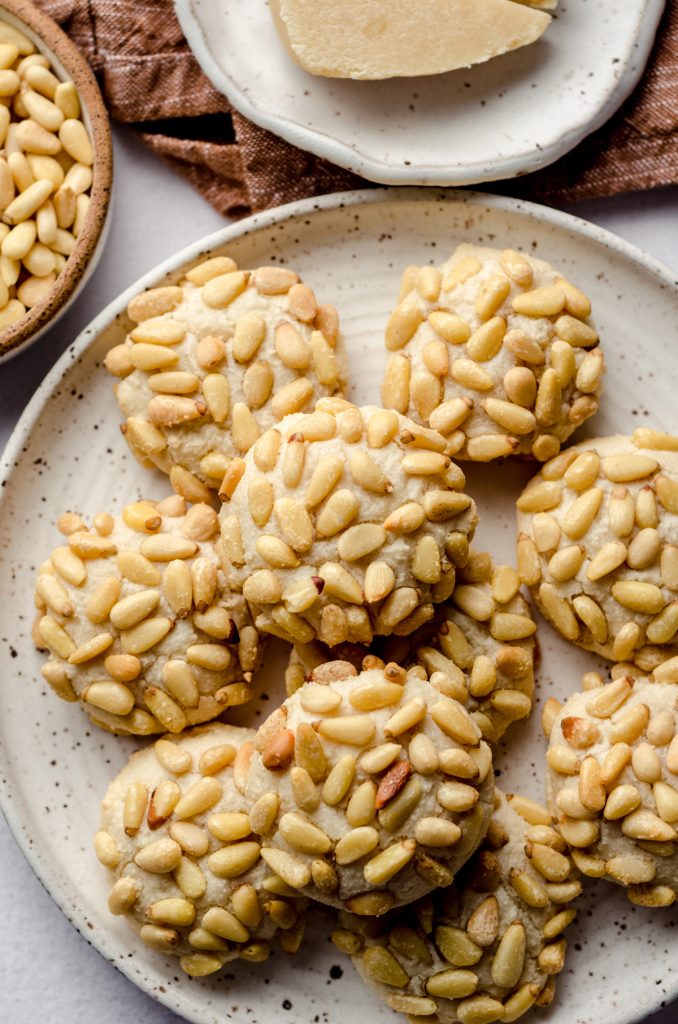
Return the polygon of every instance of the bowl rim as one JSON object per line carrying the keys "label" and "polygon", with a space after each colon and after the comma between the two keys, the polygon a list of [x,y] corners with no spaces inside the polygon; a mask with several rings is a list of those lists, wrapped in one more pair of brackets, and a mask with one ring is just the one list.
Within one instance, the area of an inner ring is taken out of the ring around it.
{"label": "bowl rim", "polygon": [[15,323],[0,333],[0,361],[31,340],[58,316],[71,299],[87,270],[104,227],[111,195],[113,168],[112,140],[108,115],[97,81],[83,53],[53,19],[27,0],[3,0],[0,4],[0,21],[8,14],[24,28],[39,52],[50,58],[54,57],[62,64],[77,87],[82,107],[88,117],[94,150],[93,173],[90,208],[74,249],[49,293]]}

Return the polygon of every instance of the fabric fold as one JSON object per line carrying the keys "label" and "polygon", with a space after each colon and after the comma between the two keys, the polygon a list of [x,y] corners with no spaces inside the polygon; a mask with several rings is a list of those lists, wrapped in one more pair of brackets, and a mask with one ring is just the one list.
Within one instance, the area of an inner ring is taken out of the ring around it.
{"label": "fabric fold", "polygon": [[[246,119],[211,85],[192,55],[169,0],[36,0],[63,28],[85,54],[96,75],[112,118],[132,127],[144,143],[193,185],[222,215],[239,217],[301,198],[367,186],[371,183],[316,156],[303,152]],[[613,118],[553,165],[518,179],[487,184],[486,188],[553,205],[678,183],[678,4],[668,1],[651,57],[639,86]]]}

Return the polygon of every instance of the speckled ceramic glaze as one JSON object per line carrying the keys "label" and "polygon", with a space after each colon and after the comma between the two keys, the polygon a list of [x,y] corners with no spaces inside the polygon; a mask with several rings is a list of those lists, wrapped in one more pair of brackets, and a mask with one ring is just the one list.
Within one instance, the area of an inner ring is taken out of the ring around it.
{"label": "speckled ceramic glaze", "polygon": [[[0,591],[4,600],[0,641],[0,789],[9,823],[42,882],[84,937],[140,987],[193,1022],[250,1024],[371,1021],[387,1023],[395,1019],[326,940],[331,924],[329,917],[314,917],[302,953],[289,961],[279,952],[263,967],[239,963],[205,981],[180,979],[175,964],[152,952],[106,909],[107,880],[90,847],[105,787],[137,744],[93,730],[80,708],[56,700],[38,674],[42,659],[31,647],[32,585],[36,566],[57,540],[53,519],[67,507],[89,514],[146,495],[159,498],[168,492],[166,479],[138,467],[119,434],[119,416],[101,357],[129,326],[124,312],[128,299],[140,289],[177,277],[179,270],[207,253],[229,253],[245,267],[273,261],[292,265],[340,311],[355,380],[353,400],[375,402],[385,357],[381,336],[404,264],[438,262],[460,242],[521,247],[554,264],[591,295],[610,368],[602,410],[589,427],[589,434],[628,433],[639,423],[676,431],[674,380],[678,285],[664,268],[606,232],[552,210],[476,194],[376,190],[308,201],[257,216],[227,228],[172,258],[118,299],[93,322],[55,366],[25,412],[6,452],[0,516]],[[592,882],[581,902],[579,921],[570,929],[570,953],[554,1006],[540,1019],[555,1024],[629,1024],[678,994],[678,970],[675,957],[675,910],[652,911],[630,906],[621,889]],[[502,561],[514,559],[514,502],[532,471],[528,465],[465,466],[482,517],[477,539]],[[510,730],[497,759],[501,787],[543,799],[545,747],[537,711],[529,722]],[[542,663],[538,671],[538,698],[576,692],[582,671],[600,666],[596,658],[567,644],[541,622]],[[280,697],[287,649],[274,646],[259,687],[260,699],[242,712],[242,719],[255,726]]]}
{"label": "speckled ceramic glaze", "polygon": [[112,147],[109,121],[104,102],[93,74],[83,54],[53,20],[27,0],[6,0],[0,6],[0,18],[24,32],[34,43],[38,52],[46,54],[59,78],[73,80],[78,90],[82,108],[82,118],[94,145],[93,177],[90,208],[73,252],[48,295],[31,309],[15,324],[0,333],[0,364],[15,355],[18,350],[36,341],[67,309],[90,277],[103,250],[109,222],[107,217],[112,185]]}
{"label": "speckled ceramic glaze", "polygon": [[176,13],[196,57],[213,84],[247,117],[292,143],[379,183],[395,184],[463,185],[521,175],[553,162],[607,120],[634,88],[645,66],[665,0],[561,0],[554,21],[538,42],[480,65],[437,76],[367,82],[315,77],[294,64],[276,30],[266,0],[220,0],[174,0]]}

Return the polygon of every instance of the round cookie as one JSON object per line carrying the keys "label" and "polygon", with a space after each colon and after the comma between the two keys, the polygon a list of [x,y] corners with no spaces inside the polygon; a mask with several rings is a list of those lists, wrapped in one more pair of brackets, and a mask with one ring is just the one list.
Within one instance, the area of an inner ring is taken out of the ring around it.
{"label": "round cookie", "polygon": [[678,711],[678,661],[659,667],[655,678],[620,675],[611,682],[571,696],[560,709],[547,709],[545,726],[549,734],[547,787],[550,805],[580,871],[592,877],[601,877],[624,886],[631,901],[643,906],[658,907],[672,905],[678,894],[678,855],[676,851],[678,812],[678,735],[675,729]]}
{"label": "round cookie", "polygon": [[164,738],[135,754],[111,784],[102,803],[101,828],[93,840],[98,860],[109,869],[112,884],[108,905],[113,914],[124,915],[146,944],[162,953],[180,957],[180,966],[191,976],[206,976],[237,958],[258,963],[268,958],[274,936],[287,953],[296,953],[303,937],[304,901],[281,884],[261,859],[259,830],[264,830],[271,810],[266,804],[252,806],[244,795],[244,780],[252,750],[253,731],[219,723],[187,732],[175,742]]}
{"label": "round cookie", "polygon": [[582,891],[563,842],[544,807],[522,797],[506,798],[497,791],[497,804],[485,842],[449,888],[371,923],[342,912],[332,939],[339,949],[350,954],[360,975],[392,1009],[441,1024],[467,1024],[515,1021],[534,1005],[547,1006],[554,997],[554,976],[563,969],[566,947],[563,932],[576,914],[569,904]]}
{"label": "round cookie", "polygon": [[529,455],[542,462],[554,456],[574,430],[597,411],[605,364],[596,331],[589,322],[590,302],[585,295],[543,261],[516,251],[460,245],[443,267],[410,267],[405,271],[399,304],[391,314],[384,337],[389,355],[381,392],[383,406],[395,409],[445,434],[450,455],[481,462],[513,454]]}
{"label": "round cookie", "polygon": [[492,755],[476,726],[458,701],[443,696],[414,670],[409,673],[395,664],[358,674],[348,662],[334,661],[314,669],[309,680],[273,714],[258,731],[246,790],[251,801],[279,799],[276,822],[265,836],[262,857],[290,885],[317,900],[361,914],[380,915],[392,907],[410,902],[437,887],[447,885],[484,837],[492,807],[493,793]]}
{"label": "round cookie", "polygon": [[567,450],[543,467],[518,499],[518,566],[522,581],[529,585],[541,612],[567,640],[616,661],[632,661],[647,672],[678,650],[678,439],[645,428],[637,430],[631,438],[620,436],[591,439]]}
{"label": "round cookie", "polygon": [[142,735],[168,731],[178,733],[188,726],[215,718],[229,707],[245,703],[250,698],[252,674],[260,658],[260,640],[242,595],[230,591],[222,566],[217,515],[211,507],[199,503],[186,512],[184,500],[177,495],[160,502],[140,501],[126,506],[118,518],[104,513],[95,516],[91,530],[80,516],[67,512],[57,523],[66,539],[40,567],[36,583],[36,601],[39,613],[35,628],[36,646],[51,653],[41,673],[57,694],[67,701],[81,701],[94,723],[112,732]]}
{"label": "round cookie", "polygon": [[231,580],[250,602],[258,629],[294,642],[307,643],[317,637],[331,648],[346,641],[369,644],[375,634],[408,633],[432,617],[434,603],[445,599],[454,588],[457,551],[466,548],[477,523],[476,505],[463,490],[465,476],[446,454],[443,436],[415,424],[394,412],[369,407],[359,408],[341,399],[321,399],[313,413],[290,416],[260,438],[234,472],[221,516],[223,545],[232,564]]}
{"label": "round cookie", "polygon": [[313,292],[292,269],[271,266],[239,271],[232,258],[221,256],[208,259],[190,269],[178,283],[144,292],[130,301],[127,313],[134,325],[123,343],[111,349],[105,359],[106,368],[119,379],[115,392],[125,419],[122,430],[134,454],[168,474],[175,489],[190,501],[209,501],[209,488],[218,489],[230,460],[245,453],[259,436],[287,414],[311,408],[319,397],[342,392],[347,383],[347,364],[335,307],[318,304]]}

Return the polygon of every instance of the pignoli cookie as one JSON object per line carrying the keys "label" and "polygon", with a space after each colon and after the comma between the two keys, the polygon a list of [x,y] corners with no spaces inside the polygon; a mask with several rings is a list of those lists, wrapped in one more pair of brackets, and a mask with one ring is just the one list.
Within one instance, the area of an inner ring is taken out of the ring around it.
{"label": "pignoli cookie", "polygon": [[478,846],[486,831],[493,800],[492,756],[477,727],[459,701],[441,694],[414,669],[409,673],[395,664],[359,673],[347,662],[336,661],[315,668],[309,679],[259,728],[246,789],[250,802],[268,800],[275,809],[261,855],[286,884],[317,900],[363,915],[377,916],[451,882],[456,872]]}
{"label": "pignoli cookie", "polygon": [[342,912],[333,940],[337,947],[351,956],[360,975],[392,1009],[408,1014],[408,1020],[429,1020],[445,1024],[487,1024],[516,1021],[533,1006],[546,1006],[553,1000],[556,975],[563,969],[567,945],[563,933],[577,913],[570,905],[582,889],[564,843],[545,807],[521,797],[506,798],[497,791],[497,804],[485,842],[450,887],[372,922]]}
{"label": "pignoli cookie", "polygon": [[574,430],[597,411],[605,365],[597,333],[589,319],[591,307],[587,296],[545,262],[517,251],[482,248],[463,244],[442,267],[410,267],[405,271],[400,298],[387,323],[385,339],[389,355],[382,385],[382,404],[444,433],[451,456],[484,462],[516,453],[544,461],[556,455]]}
{"label": "pignoli cookie", "polygon": [[609,880],[625,887],[631,902],[648,907],[671,906],[678,894],[678,856],[676,852],[678,813],[678,736],[676,728],[678,709],[678,657],[658,667],[650,677],[614,673],[613,681],[607,684],[590,672],[585,679],[594,687],[571,696],[562,707],[552,699],[545,708],[544,727],[549,737],[547,785],[550,806],[579,869],[587,876]]}
{"label": "pignoli cookie", "polygon": [[348,641],[369,645],[375,635],[411,632],[432,617],[434,604],[448,597],[455,584],[455,561],[466,551],[478,520],[474,501],[463,491],[465,476],[445,453],[445,439],[435,431],[417,425],[393,411],[353,405],[339,398],[320,399],[312,413],[290,416],[261,436],[243,460],[234,460],[228,488],[224,482],[221,527],[225,552],[231,563],[231,581],[250,603],[258,629],[294,642],[307,643],[317,637],[330,647]]}
{"label": "pignoli cookie", "polygon": [[616,661],[631,661],[647,672],[678,650],[678,439],[643,427],[631,437],[616,436],[593,439],[574,446],[546,464],[518,498],[518,568],[523,582],[528,584],[542,613],[567,640]]}
{"label": "pignoli cookie", "polygon": [[252,675],[260,658],[260,640],[242,595],[230,591],[222,567],[217,514],[210,506],[198,504],[187,511],[183,498],[176,495],[160,502],[140,501],[126,506],[118,518],[105,513],[94,516],[91,527],[78,515],[68,512],[57,521],[65,540],[38,569],[35,594],[39,611],[34,632],[37,646],[50,652],[41,673],[59,697],[72,702],[80,701],[96,725],[113,732],[142,735],[168,731],[178,733],[188,726],[215,718],[228,708],[245,703],[250,698]]}
{"label": "pignoli cookie", "polygon": [[109,871],[112,885],[107,904],[113,914],[124,915],[150,949],[180,958],[181,969],[195,978],[210,975],[237,958],[256,964],[269,958],[274,937],[286,953],[296,953],[303,938],[305,902],[274,875],[261,858],[261,835],[270,816],[270,806],[250,804],[244,794],[244,781],[252,748],[253,731],[219,723],[189,731],[175,740],[166,738],[135,754],[111,784],[102,804],[101,828],[94,838],[96,856]]}
{"label": "pignoli cookie", "polygon": [[286,415],[312,408],[318,397],[342,392],[347,382],[347,364],[335,307],[319,304],[313,292],[292,269],[274,266],[241,271],[230,257],[217,256],[192,267],[178,283],[149,290],[131,299],[127,313],[133,325],[125,342],[109,350],[104,365],[117,378],[116,395],[125,419],[121,428],[128,444],[141,461],[167,472],[176,491],[191,501],[209,501],[209,489],[217,490],[232,459],[242,456],[264,432]]}

